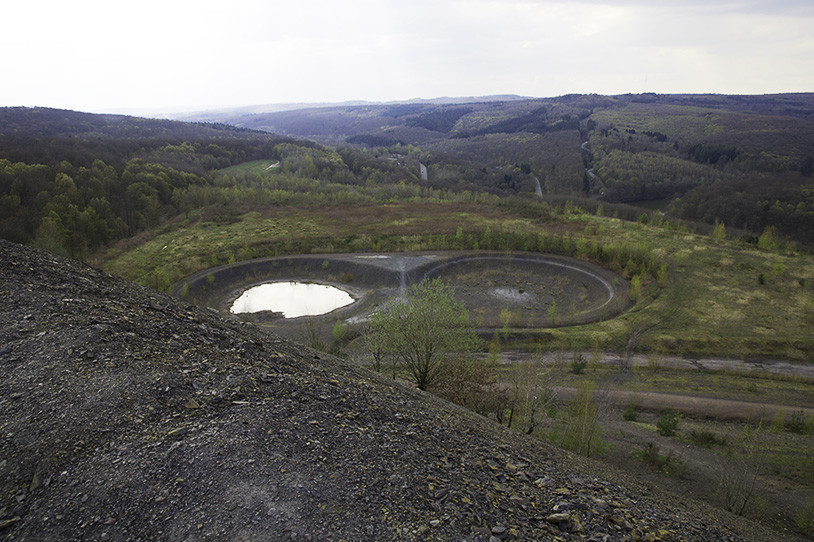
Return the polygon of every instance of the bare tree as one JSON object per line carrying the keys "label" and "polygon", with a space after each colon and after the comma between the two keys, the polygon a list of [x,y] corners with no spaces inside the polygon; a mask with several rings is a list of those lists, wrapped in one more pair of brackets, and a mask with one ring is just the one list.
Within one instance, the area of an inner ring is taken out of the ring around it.
{"label": "bare tree", "polygon": [[538,425],[540,413],[544,412],[554,401],[555,397],[551,368],[543,364],[540,359],[528,362],[518,362],[513,365],[509,375],[511,389],[510,394],[510,411],[508,425],[512,426],[516,410],[521,414],[521,430],[530,435]]}
{"label": "bare tree", "polygon": [[761,456],[764,452],[760,444],[762,429],[762,425],[753,428],[745,427],[741,443],[742,449],[740,453],[731,451],[726,459],[722,459],[719,471],[718,490],[726,510],[738,515],[744,515],[754,503],[756,494],[757,481],[760,473]]}
{"label": "bare tree", "polygon": [[629,321],[626,346],[624,354],[620,359],[619,367],[621,376],[629,377],[633,363],[633,356],[645,340],[660,329],[680,322],[687,317],[684,302],[687,298],[686,291],[688,286],[682,282],[675,282],[669,288],[665,289],[659,297],[651,303],[648,311],[641,311],[633,314]]}

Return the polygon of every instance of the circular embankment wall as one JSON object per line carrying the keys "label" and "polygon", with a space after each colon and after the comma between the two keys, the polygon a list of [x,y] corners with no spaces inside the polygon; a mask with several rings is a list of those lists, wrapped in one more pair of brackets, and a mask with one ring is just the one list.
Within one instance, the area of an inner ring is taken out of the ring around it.
{"label": "circular embankment wall", "polygon": [[481,327],[496,328],[508,325],[513,328],[533,328],[572,325],[602,320],[614,316],[628,307],[627,296],[627,282],[615,274],[582,261],[552,256],[516,254],[505,255],[484,254],[456,257],[418,270],[421,276],[429,278],[441,277],[455,285],[456,296],[470,311],[474,321]]}
{"label": "circular embankment wall", "polygon": [[[409,286],[427,278],[443,278],[454,286],[458,298],[468,309],[474,325],[481,329],[497,329],[507,325],[515,329],[533,329],[580,324],[611,318],[629,308],[628,283],[621,276],[595,265],[571,258],[523,253],[437,252],[431,253],[347,254],[309,255],[258,259],[212,268],[188,277],[176,285],[172,294],[228,315],[261,324],[289,336],[301,334],[305,319],[324,326],[337,320],[361,322],[385,299],[403,294]],[[356,300],[353,304],[321,316],[286,319],[275,313],[265,312],[232,316],[229,310],[236,298],[249,288],[264,283],[290,280],[334,285],[350,293]]]}

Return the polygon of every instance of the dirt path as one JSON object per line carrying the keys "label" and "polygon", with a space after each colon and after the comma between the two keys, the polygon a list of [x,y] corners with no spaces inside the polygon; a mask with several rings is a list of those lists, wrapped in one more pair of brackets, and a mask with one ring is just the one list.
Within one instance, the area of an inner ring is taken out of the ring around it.
{"label": "dirt path", "polygon": [[[779,412],[784,412],[788,418],[793,410],[803,410],[806,416],[814,414],[814,408],[791,407],[784,405],[705,397],[692,396],[688,394],[656,392],[649,391],[643,392],[614,389],[600,389],[595,394],[600,402],[617,406],[624,406],[634,403],[640,408],[648,410],[660,410],[673,409],[689,415],[701,417],[713,415],[717,419],[748,421],[760,419],[771,419]],[[577,393],[578,389],[566,387],[556,387],[555,390],[558,398],[562,400],[571,400]]]}
{"label": "dirt path", "polygon": [[[728,371],[759,374],[768,373],[777,375],[796,376],[808,379],[814,379],[814,364],[796,363],[787,360],[775,359],[761,359],[747,360],[727,358],[686,358],[675,356],[653,356],[638,354],[633,357],[633,367],[659,367],[683,369],[691,369]],[[501,355],[501,363],[505,364],[536,359],[552,364],[561,363],[570,363],[573,354],[569,352],[549,352],[541,354],[531,354],[527,352],[515,351],[503,351]],[[622,355],[613,353],[604,353],[600,362],[604,365],[619,365]],[[582,352],[586,360],[591,356],[591,352]]]}
{"label": "dirt path", "polygon": [[[720,419],[747,421],[763,418],[770,419],[782,411],[789,419],[792,412],[802,410],[806,416],[814,415],[814,408],[760,402],[697,396],[685,393],[673,393],[650,391],[635,391],[619,389],[613,383],[597,392],[599,400],[615,406],[624,406],[633,403],[644,409],[651,410],[675,409],[689,415],[702,417],[712,415]],[[806,364],[797,364],[782,360],[760,360],[748,361],[719,358],[687,359],[675,357],[651,358],[644,355],[635,355],[633,361],[634,366],[655,366],[692,370],[725,370],[758,374],[766,372],[774,374],[814,379],[814,366]],[[569,352],[550,352],[542,354],[532,354],[527,352],[505,351],[500,354],[500,363],[505,364],[536,360],[551,364],[569,364],[573,354]],[[576,393],[577,389],[568,387],[556,387],[557,397],[562,400],[570,400]],[[619,354],[604,354],[600,362],[605,365],[618,365],[621,358]],[[584,358],[589,359],[590,353],[585,352]]]}

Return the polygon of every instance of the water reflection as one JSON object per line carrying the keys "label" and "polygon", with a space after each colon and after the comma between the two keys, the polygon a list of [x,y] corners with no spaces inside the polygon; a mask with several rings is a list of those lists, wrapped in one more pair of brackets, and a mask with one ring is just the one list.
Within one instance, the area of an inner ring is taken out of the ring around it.
{"label": "water reflection", "polygon": [[348,305],[354,302],[353,296],[342,290],[331,286],[319,284],[295,282],[276,282],[264,284],[248,289],[235,301],[230,309],[232,313],[250,313],[262,311],[270,311],[282,313],[285,318],[294,318],[302,316],[312,316],[324,314]]}

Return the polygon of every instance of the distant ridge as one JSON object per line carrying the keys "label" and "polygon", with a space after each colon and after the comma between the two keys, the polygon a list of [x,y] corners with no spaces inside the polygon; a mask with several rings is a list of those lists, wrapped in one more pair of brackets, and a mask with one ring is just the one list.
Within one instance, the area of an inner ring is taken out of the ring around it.
{"label": "distant ridge", "polygon": [[380,102],[359,100],[340,102],[307,102],[262,104],[258,105],[211,109],[196,111],[159,114],[163,118],[186,121],[209,121],[226,117],[245,115],[251,115],[323,108],[409,104],[431,104],[435,105],[477,103],[526,100],[531,98],[510,94],[473,97],[441,97],[429,99],[417,98],[403,100]]}

